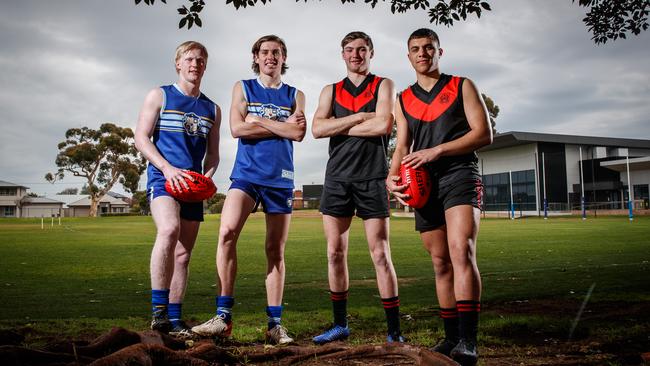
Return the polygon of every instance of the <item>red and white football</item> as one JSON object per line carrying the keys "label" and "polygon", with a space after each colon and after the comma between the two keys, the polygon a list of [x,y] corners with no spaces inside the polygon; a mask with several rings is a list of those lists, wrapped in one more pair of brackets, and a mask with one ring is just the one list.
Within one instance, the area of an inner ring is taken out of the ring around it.
{"label": "red and white football", "polygon": [[418,209],[424,207],[428,200],[431,190],[431,182],[427,170],[422,166],[414,168],[402,165],[400,167],[400,180],[399,184],[402,185],[406,184],[407,188],[402,192],[411,196],[404,200],[410,207]]}
{"label": "red and white football", "polygon": [[182,188],[182,191],[173,191],[170,182],[166,180],[165,187],[166,191],[173,197],[184,202],[200,202],[211,197],[216,193],[217,189],[213,181],[209,178],[199,173],[192,171],[185,171],[194,179],[193,183],[190,179],[185,179],[185,181],[189,187],[188,189]]}

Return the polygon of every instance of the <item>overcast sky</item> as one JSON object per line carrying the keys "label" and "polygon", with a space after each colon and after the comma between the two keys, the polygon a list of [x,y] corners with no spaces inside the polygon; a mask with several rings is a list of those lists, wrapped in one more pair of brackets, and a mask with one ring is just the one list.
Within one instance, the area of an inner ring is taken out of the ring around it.
{"label": "overcast sky", "polygon": [[[204,27],[178,31],[176,7],[186,1],[168,0],[168,6],[156,1],[156,6],[134,5],[133,0],[109,1],[102,0],[66,1],[11,0],[0,5],[0,111],[0,127],[0,180],[21,184],[40,194],[52,194],[67,187],[81,187],[82,181],[71,176],[52,186],[42,176],[54,170],[57,147],[67,129],[84,126],[95,128],[106,121],[133,128],[144,97],[150,88],[177,80],[173,64],[175,46],[188,39],[201,41],[211,54],[201,90],[225,110],[221,128],[221,163],[214,179],[221,192],[227,189],[236,147],[227,125],[232,86],[237,80],[252,77],[250,47],[259,36],[274,33],[286,39],[289,70],[283,79],[306,93],[308,121],[312,116],[322,87],[345,77],[345,66],[340,57],[340,39],[351,30],[363,30],[372,37],[376,47],[371,71],[393,79],[399,91],[416,80],[406,57],[406,39],[415,28],[432,26],[425,12],[391,15],[388,4],[379,4],[375,10],[364,4],[343,5],[337,0],[300,2],[277,0],[270,5],[236,11],[224,1],[211,0],[201,15]],[[493,11],[450,28],[433,27],[439,33],[444,54],[440,65],[443,72],[470,77],[482,91],[493,98],[502,111],[497,119],[497,130],[590,135],[595,136],[650,139],[650,32],[596,47],[582,21],[585,10],[568,0],[516,1],[492,0]],[[296,186],[323,182],[328,140],[314,140],[309,132],[303,142],[295,144]]]}

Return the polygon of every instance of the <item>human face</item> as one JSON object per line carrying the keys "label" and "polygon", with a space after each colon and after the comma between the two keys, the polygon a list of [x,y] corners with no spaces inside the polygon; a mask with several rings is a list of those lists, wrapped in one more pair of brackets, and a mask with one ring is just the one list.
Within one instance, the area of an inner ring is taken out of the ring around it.
{"label": "human face", "polygon": [[443,51],[438,45],[437,43],[430,38],[426,37],[424,38],[416,38],[409,41],[408,46],[408,57],[412,66],[417,73],[426,74],[435,71],[439,66],[439,61]]}
{"label": "human face", "polygon": [[207,60],[200,49],[190,49],[181,56],[176,62],[176,68],[180,78],[193,83],[199,83],[206,69]]}
{"label": "human face", "polygon": [[260,74],[263,74],[273,76],[281,75],[282,67],[285,61],[285,55],[283,54],[281,44],[273,41],[262,42],[258,53],[254,57],[254,61],[259,66]]}
{"label": "human face", "polygon": [[346,64],[348,71],[356,73],[363,73],[367,72],[370,66],[370,60],[373,56],[374,52],[370,50],[365,40],[358,38],[346,44],[343,48],[342,53],[342,57]]}

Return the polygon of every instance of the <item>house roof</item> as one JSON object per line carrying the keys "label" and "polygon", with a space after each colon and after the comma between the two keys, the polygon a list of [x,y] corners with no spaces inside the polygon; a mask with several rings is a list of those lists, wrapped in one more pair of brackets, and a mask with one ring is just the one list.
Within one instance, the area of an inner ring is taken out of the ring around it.
{"label": "house roof", "polygon": [[494,150],[502,148],[528,144],[538,142],[560,143],[576,145],[615,147],[631,148],[650,149],[650,140],[646,139],[638,139],[618,138],[587,136],[573,135],[551,134],[514,131],[499,133],[494,137],[493,143],[480,149],[479,152]]}
{"label": "house roof", "polygon": [[[100,203],[108,203],[112,205],[123,205],[128,206],[128,203],[123,200],[119,198],[112,197],[106,194],[100,201]],[[84,194],[81,199],[67,203],[67,206],[71,207],[86,206],[90,206],[90,197]]]}
{"label": "house roof", "polygon": [[21,201],[22,203],[39,204],[59,204],[63,205],[65,203],[64,202],[45,197],[36,197],[24,196]]}
{"label": "house roof", "polygon": [[17,187],[30,188],[25,186],[13,183],[1,180],[0,181],[0,187],[4,188],[7,187]]}

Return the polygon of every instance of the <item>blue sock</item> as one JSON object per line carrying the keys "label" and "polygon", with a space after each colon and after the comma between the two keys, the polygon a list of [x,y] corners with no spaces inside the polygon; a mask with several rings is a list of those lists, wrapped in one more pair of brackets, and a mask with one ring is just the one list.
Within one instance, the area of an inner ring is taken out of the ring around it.
{"label": "blue sock", "polygon": [[283,307],[284,306],[267,306],[266,308],[266,312],[268,316],[268,328],[269,330],[273,328],[281,323],[281,318]]}
{"label": "blue sock", "polygon": [[160,290],[152,289],[151,293],[152,313],[153,317],[160,318],[166,318],[168,313],[169,295],[170,289],[162,289]]}
{"label": "blue sock", "polygon": [[169,303],[168,306],[168,313],[169,319],[172,324],[172,326],[176,326],[180,323],[182,314],[182,303]]}
{"label": "blue sock", "polygon": [[218,316],[222,314],[225,322],[230,322],[232,318],[231,312],[234,305],[234,297],[230,296],[217,296],[215,300],[216,302],[216,309],[217,307],[216,313]]}

